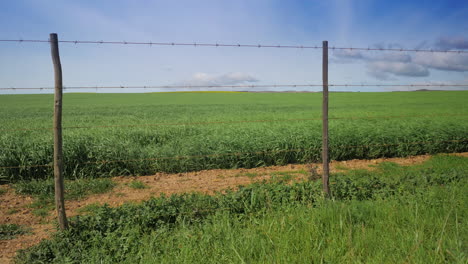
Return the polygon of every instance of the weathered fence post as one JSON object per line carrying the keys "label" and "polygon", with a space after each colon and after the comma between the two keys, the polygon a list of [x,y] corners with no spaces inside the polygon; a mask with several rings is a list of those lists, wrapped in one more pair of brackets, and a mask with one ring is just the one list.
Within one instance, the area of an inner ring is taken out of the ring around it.
{"label": "weathered fence post", "polygon": [[322,177],[323,185],[323,190],[326,195],[330,195],[329,178],[329,155],[328,132],[328,41],[323,41],[323,65],[322,70],[323,76],[322,74],[323,80],[323,94],[322,117],[323,121],[322,138],[322,151],[323,173]]}
{"label": "weathered fence post", "polygon": [[56,33],[51,33],[50,36],[51,54],[54,67],[55,84],[54,107],[54,119],[53,123],[54,135],[54,168],[55,190],[55,201],[58,217],[59,227],[63,230],[68,228],[68,222],[66,216],[64,200],[64,189],[63,168],[62,133],[62,96],[63,92],[62,79],[62,69],[59,55],[58,38]]}

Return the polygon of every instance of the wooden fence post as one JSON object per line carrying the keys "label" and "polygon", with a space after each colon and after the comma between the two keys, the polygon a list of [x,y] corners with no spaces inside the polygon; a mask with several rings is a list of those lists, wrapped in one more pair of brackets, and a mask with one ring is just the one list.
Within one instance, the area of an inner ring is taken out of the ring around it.
{"label": "wooden fence post", "polygon": [[323,173],[322,178],[323,186],[323,190],[327,197],[330,193],[329,180],[329,154],[328,131],[328,41],[323,41],[323,65],[322,70],[323,76],[322,74],[323,80],[323,94],[322,117],[323,121],[322,138],[322,151]]}
{"label": "wooden fence post", "polygon": [[68,222],[66,216],[64,198],[63,160],[62,139],[62,96],[63,92],[62,79],[62,69],[59,55],[58,38],[56,33],[51,33],[50,36],[51,54],[54,67],[55,84],[54,107],[54,119],[53,123],[54,133],[54,169],[55,191],[55,201],[58,217],[59,227],[63,230],[68,228]]}

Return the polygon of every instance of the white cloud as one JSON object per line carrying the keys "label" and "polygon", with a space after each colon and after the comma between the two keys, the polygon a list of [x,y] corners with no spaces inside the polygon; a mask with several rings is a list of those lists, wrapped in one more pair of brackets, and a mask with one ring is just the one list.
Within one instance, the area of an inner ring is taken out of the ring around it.
{"label": "white cloud", "polygon": [[393,53],[385,53],[373,56],[367,57],[366,58],[371,61],[384,61],[397,62],[401,62],[408,63],[412,61],[412,60],[411,56],[405,53],[395,52],[391,52]]}
{"label": "white cloud", "polygon": [[378,61],[386,61],[407,62],[411,62],[411,56],[407,54],[403,53],[399,53],[393,52],[389,53],[371,54],[355,50],[347,49],[349,50],[338,50],[333,53],[333,57],[337,58],[336,62],[346,62],[349,60],[355,60]]}
{"label": "white cloud", "polygon": [[442,53],[436,52],[438,53],[418,53],[413,56],[412,60],[413,62],[426,67],[440,70],[451,71],[468,71],[468,55],[460,53]]}
{"label": "white cloud", "polygon": [[[430,75],[429,69],[434,69],[444,71],[468,72],[468,54],[462,53],[420,52],[413,53],[391,52],[383,52],[375,53],[363,52],[355,50],[340,50],[333,53],[332,62],[341,63],[349,63],[361,61],[365,62],[368,69],[368,74],[373,77],[380,80],[393,80],[392,76],[400,76],[423,77]],[[468,40],[460,38],[454,39],[447,39],[439,39],[440,45],[445,45],[445,47],[456,47],[460,48],[465,47],[465,40],[468,46]],[[398,44],[385,45],[380,43],[373,46],[380,48],[401,48]]]}
{"label": "white cloud", "polygon": [[205,86],[220,85],[235,85],[247,83],[258,82],[256,78],[246,73],[239,72],[235,72],[218,75],[211,74],[199,72],[194,74],[190,79],[183,81],[183,85]]}
{"label": "white cloud", "polygon": [[352,63],[358,60],[362,60],[365,59],[363,53],[357,50],[336,50],[332,53],[333,55],[330,62],[335,63],[341,63],[339,64],[346,63]]}
{"label": "white cloud", "polygon": [[385,76],[384,73],[390,73],[398,76],[402,76],[421,77],[429,75],[429,71],[424,67],[420,65],[414,63],[410,63],[395,61],[372,61],[367,66],[374,77],[378,77],[380,73],[380,77]]}
{"label": "white cloud", "polygon": [[369,68],[367,72],[367,74],[379,80],[386,81],[392,81],[397,79],[391,75],[387,72],[379,71],[375,69]]}

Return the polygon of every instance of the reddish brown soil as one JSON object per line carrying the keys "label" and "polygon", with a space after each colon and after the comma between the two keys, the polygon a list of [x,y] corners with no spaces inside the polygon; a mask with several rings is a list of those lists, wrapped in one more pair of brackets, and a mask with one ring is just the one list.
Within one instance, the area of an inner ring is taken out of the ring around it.
{"label": "reddish brown soil", "polygon": [[[66,202],[67,216],[79,215],[79,209],[91,204],[108,204],[112,206],[119,206],[126,202],[139,202],[161,194],[169,194],[195,192],[210,194],[221,191],[274,177],[284,171],[294,176],[295,180],[300,180],[310,176],[313,169],[317,178],[321,176],[321,164],[292,164],[291,165],[266,167],[250,169],[216,170],[210,170],[186,173],[174,174],[159,173],[151,176],[128,177],[116,177],[112,179],[117,185],[110,193],[92,195],[82,200]],[[0,263],[10,263],[17,250],[27,248],[38,243],[43,239],[48,238],[56,229],[52,223],[56,216],[55,211],[51,211],[48,217],[42,218],[34,215],[29,207],[33,201],[32,197],[16,195],[10,186],[5,185],[0,188],[7,190],[0,198],[0,224],[19,224],[31,228],[31,233],[8,240],[0,240]],[[362,169],[373,170],[373,165],[383,162],[393,162],[403,165],[412,165],[424,162],[429,159],[430,155],[424,155],[405,158],[395,158],[367,160],[331,161],[331,172],[353,169]],[[129,183],[136,180],[141,181],[147,186],[143,189],[130,188]],[[453,155],[468,157],[468,152]]]}

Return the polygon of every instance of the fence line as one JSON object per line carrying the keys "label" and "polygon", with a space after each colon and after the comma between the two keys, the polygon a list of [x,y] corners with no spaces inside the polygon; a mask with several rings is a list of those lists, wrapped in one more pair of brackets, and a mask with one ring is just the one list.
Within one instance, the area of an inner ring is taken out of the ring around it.
{"label": "fence line", "polygon": [[[159,46],[182,46],[205,47],[232,47],[255,48],[276,48],[299,49],[323,49],[323,47],[315,45],[314,46],[308,45],[284,45],[262,44],[245,44],[207,43],[187,42],[183,43],[179,42],[154,42],[150,41],[146,42],[130,41],[101,41],[73,40],[59,40],[58,43],[79,44],[101,44],[124,45],[136,45]],[[451,50],[429,49],[416,49],[394,48],[387,48],[369,47],[365,48],[361,47],[340,47],[330,46],[329,49],[336,50],[347,50],[370,51],[380,51],[403,52],[425,52],[436,53],[434,52],[443,53],[468,53],[468,50]],[[0,39],[0,42],[16,42],[21,43],[25,42],[44,43],[49,43],[51,40],[17,39]]]}
{"label": "fence line", "polygon": [[[280,88],[289,87],[293,88],[302,87],[322,87],[322,84],[278,84],[256,85],[249,85],[244,85],[164,85],[156,86],[152,85],[146,86],[64,86],[63,88],[64,90],[71,89],[188,89],[211,88]],[[454,84],[442,83],[440,84],[329,84],[328,87],[468,87],[468,83],[464,84]],[[0,90],[50,90],[55,89],[54,87],[1,87]]]}
{"label": "fence line", "polygon": [[[265,151],[247,152],[219,153],[220,154],[193,155],[180,156],[160,157],[153,158],[131,159],[109,160],[93,161],[83,162],[77,164],[106,164],[122,162],[149,161],[166,160],[177,160],[195,158],[209,158],[227,156],[239,156],[251,154],[257,155],[262,154],[267,154],[287,152],[298,152],[311,150],[313,149],[305,149],[303,148],[301,149],[268,150]],[[455,143],[468,142],[468,139],[462,139],[460,140],[453,140],[431,141],[406,142],[400,143],[378,144],[354,145],[338,145],[332,147],[341,148],[358,148],[381,147],[392,146],[415,145],[428,145],[436,143]],[[0,169],[19,169],[41,167],[53,167],[53,164],[44,164],[42,165],[34,165],[12,166],[0,166]]]}
{"label": "fence line", "polygon": [[[62,93],[64,89],[121,89],[126,88],[155,89],[183,89],[206,88],[236,88],[299,87],[322,87],[323,102],[322,106],[323,130],[322,136],[323,190],[326,194],[330,193],[328,174],[329,159],[328,146],[328,87],[464,87],[468,87],[468,84],[451,84],[447,83],[431,84],[352,84],[328,84],[328,55],[329,49],[334,50],[413,52],[468,53],[468,50],[440,50],[389,48],[369,48],[328,47],[328,41],[323,41],[322,46],[243,44],[204,43],[146,42],[108,41],[58,40],[57,33],[50,33],[50,40],[24,40],[0,39],[0,42],[26,42],[49,43],[54,64],[55,80],[55,87],[40,87],[0,88],[0,90],[36,90],[55,89],[54,110],[54,148],[53,163],[40,165],[8,166],[0,167],[0,169],[18,169],[23,170],[27,168],[54,167],[56,209],[59,214],[59,221],[61,229],[66,229],[67,225],[63,195],[64,191],[62,172],[62,119],[61,111],[62,99]],[[322,68],[323,84],[299,84],[249,85],[245,84],[239,85],[214,85],[202,86],[188,85],[146,86],[89,86],[63,87],[62,80],[58,43],[87,44],[139,45],[160,46],[224,47],[267,48],[309,49],[322,49]],[[313,147],[309,149],[294,149],[270,150],[251,152],[243,152],[223,153],[204,155],[195,155],[131,159],[109,160],[79,162],[73,165],[88,164],[106,164],[123,162],[170,160],[175,160],[197,158],[212,158],[230,156],[257,155],[261,155],[277,153],[298,152],[296,155],[305,154],[300,152],[311,151],[316,152],[319,148]],[[332,146],[338,149],[353,148],[362,148],[419,145],[426,145],[438,143],[453,143],[468,142],[468,139],[456,139],[452,140],[407,142],[380,144],[350,145]],[[159,126],[164,124],[143,124],[136,125],[92,126],[96,127],[122,127],[145,126]],[[241,121],[232,121],[228,123],[261,122],[285,122],[286,120],[279,121],[275,120],[245,120]],[[198,124],[204,124],[226,123],[226,121],[200,122]],[[90,126],[75,126],[70,128],[90,128]],[[332,118],[333,119],[357,119],[348,117]],[[311,153],[307,153],[306,159],[312,157]],[[165,123],[164,125],[180,125],[180,123],[176,124]],[[38,128],[37,130],[47,129],[51,128]],[[318,118],[306,120],[321,120]],[[375,117],[362,117],[366,118],[377,118]],[[435,117],[431,115],[425,117]]]}
{"label": "fence line", "polygon": [[[249,120],[227,121],[198,122],[178,123],[165,123],[143,124],[132,124],[110,125],[82,126],[61,127],[64,129],[77,129],[100,128],[106,128],[129,127],[140,127],[163,126],[181,126],[188,125],[186,126],[195,125],[224,124],[249,123],[271,123],[284,122],[303,121],[307,121],[322,120],[322,118],[303,118],[299,119],[289,119],[267,120]],[[346,120],[369,119],[381,119],[402,118],[425,117],[430,118],[428,117],[468,116],[468,114],[435,114],[433,115],[411,115],[389,116],[372,116],[350,117],[330,117],[327,119],[340,120]],[[27,128],[5,129],[0,129],[0,131],[27,131],[48,130],[52,130],[52,127],[47,128]]]}

